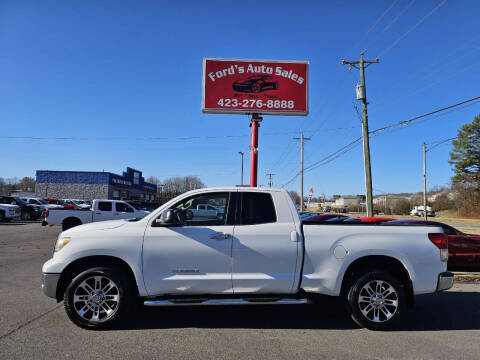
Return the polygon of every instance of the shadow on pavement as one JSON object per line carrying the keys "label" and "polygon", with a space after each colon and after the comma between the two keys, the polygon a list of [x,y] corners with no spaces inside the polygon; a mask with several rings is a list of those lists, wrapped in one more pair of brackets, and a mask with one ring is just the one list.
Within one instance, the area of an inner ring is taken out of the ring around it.
{"label": "shadow on pavement", "polygon": [[[326,297],[320,300],[318,304],[312,305],[260,305],[242,306],[238,305],[226,306],[189,306],[154,308],[143,308],[135,319],[132,319],[123,325],[120,330],[179,328],[191,327],[200,328],[286,329],[332,329],[339,330],[360,328],[348,317],[339,298]],[[402,320],[393,331],[418,331],[463,330],[480,329],[480,292],[446,292],[417,296],[415,308],[406,312]]]}
{"label": "shadow on pavement", "polygon": [[33,220],[29,221],[16,221],[0,222],[0,226],[17,226],[21,225],[34,224],[36,223],[41,224],[41,220]]}

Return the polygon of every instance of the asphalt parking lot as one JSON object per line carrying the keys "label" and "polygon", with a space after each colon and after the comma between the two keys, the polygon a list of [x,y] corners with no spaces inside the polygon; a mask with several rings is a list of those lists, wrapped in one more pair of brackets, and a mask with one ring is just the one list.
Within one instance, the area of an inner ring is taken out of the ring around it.
{"label": "asphalt parking lot", "polygon": [[43,227],[38,223],[0,223],[0,344],[0,359],[55,359],[59,358],[122,359],[139,358],[172,359],[317,359],[321,358],[338,359],[348,358],[369,359],[429,359],[446,358],[479,359],[480,348],[480,284],[457,284],[448,292],[418,296],[416,308],[408,312],[396,331],[374,332],[359,328],[346,316],[339,301],[334,298],[326,298],[320,305],[187,307],[152,309],[145,309],[121,328],[107,331],[89,331],[78,328],[68,320],[62,305],[44,296],[40,288],[42,264],[51,256],[53,245],[60,227]]}

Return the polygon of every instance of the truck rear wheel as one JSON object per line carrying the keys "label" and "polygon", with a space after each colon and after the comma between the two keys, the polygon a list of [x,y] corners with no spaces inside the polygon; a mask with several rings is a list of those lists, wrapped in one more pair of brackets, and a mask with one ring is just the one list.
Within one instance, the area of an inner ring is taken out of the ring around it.
{"label": "truck rear wheel", "polygon": [[348,290],[347,297],[347,309],[356,323],[363,327],[373,330],[381,330],[389,328],[396,323],[405,310],[406,306],[406,298],[404,290],[399,281],[389,273],[382,271],[373,270],[365,273],[352,282]]}
{"label": "truck rear wheel", "polygon": [[73,279],[67,288],[64,294],[64,304],[65,310],[71,321],[82,328],[91,329],[100,329],[110,327],[125,318],[128,313],[132,308],[132,300],[133,296],[128,282],[121,273],[121,270],[115,267],[95,267],[82,272]]}

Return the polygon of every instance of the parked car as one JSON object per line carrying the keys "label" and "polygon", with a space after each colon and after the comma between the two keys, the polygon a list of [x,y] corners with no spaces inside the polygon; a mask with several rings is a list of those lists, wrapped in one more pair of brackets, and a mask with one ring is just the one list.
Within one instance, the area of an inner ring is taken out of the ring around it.
{"label": "parked car", "polygon": [[219,208],[215,206],[208,204],[198,204],[190,207],[189,210],[192,214],[193,218],[197,218],[200,220],[217,218],[221,219],[224,215],[224,209]]}
{"label": "parked car", "polygon": [[0,222],[4,222],[19,218],[21,217],[21,210],[20,206],[8,204],[0,204]]}
{"label": "parked car", "polygon": [[64,200],[58,200],[58,204],[62,206],[65,209],[74,210],[80,208],[77,205],[70,201]]}
{"label": "parked car", "polygon": [[46,200],[39,198],[21,198],[23,201],[30,205],[37,205],[45,211],[48,209],[57,208],[63,208],[63,206],[55,204],[49,204]]}
{"label": "parked car", "polygon": [[343,207],[341,208],[336,209],[336,212],[339,213],[348,213],[348,208]]}
{"label": "parked car", "polygon": [[124,201],[114,200],[94,200],[91,210],[50,209],[47,213],[42,225],[52,225],[62,226],[62,230],[66,230],[76,226],[93,222],[104,221],[118,219],[140,219],[149,214],[149,212],[135,209],[135,208]]}
{"label": "parked car", "polygon": [[8,196],[0,196],[0,203],[3,204],[18,205],[21,209],[21,219],[25,221],[32,220],[36,220],[40,218],[43,214],[43,210],[37,205],[32,205],[28,204],[19,198]]}
{"label": "parked car", "polygon": [[[42,289],[47,296],[63,301],[67,315],[78,326],[93,329],[108,327],[128,317],[140,300],[146,306],[160,306],[230,304],[304,304],[315,300],[319,294],[342,297],[347,305],[346,309],[357,323],[367,328],[379,330],[392,326],[413,303],[414,295],[450,289],[453,284],[453,274],[445,271],[448,258],[447,237],[438,226],[392,226],[302,222],[286,189],[232,188],[196,189],[174,198],[143,219],[135,221],[128,220],[106,221],[72,228],[59,234],[53,257],[42,266]],[[196,204],[221,203],[225,217],[208,219],[186,216]],[[319,310],[311,308],[312,315]]]}
{"label": "parked car", "polygon": [[68,209],[89,209],[91,206],[79,200],[67,199],[61,199],[60,202],[61,205]]}
{"label": "parked car", "polygon": [[126,200],[126,202],[134,207],[138,210],[152,211],[159,207],[161,205],[160,203],[152,202],[147,202],[135,200]]}
{"label": "parked car", "polygon": [[370,224],[378,223],[382,223],[397,220],[393,218],[381,217],[356,217],[354,218],[350,218],[343,220],[346,222],[348,222],[353,223],[351,222],[360,223],[372,223]]}
{"label": "parked car", "polygon": [[305,222],[322,222],[327,221],[331,222],[338,221],[343,221],[344,219],[348,219],[349,217],[344,215],[330,214],[325,214],[317,213],[319,214],[314,214],[310,216],[306,217],[301,217],[302,221]]}
{"label": "parked car", "polygon": [[71,199],[72,202],[80,208],[83,209],[90,209],[92,204],[84,200],[75,199]]}
{"label": "parked car", "polygon": [[325,206],[324,205],[323,212],[329,213],[327,212],[331,212],[332,209],[331,206],[327,206],[329,205]]}
{"label": "parked car", "polygon": [[[410,215],[413,216],[424,216],[424,206],[415,206],[411,211]],[[427,216],[432,217],[434,217],[435,216],[435,212],[432,207],[428,206],[427,207]]]}
{"label": "parked car", "polygon": [[391,224],[420,225],[427,225],[440,226],[448,238],[448,247],[449,253],[448,268],[452,269],[457,268],[480,268],[480,235],[476,234],[465,234],[457,229],[441,222],[420,220],[404,219],[406,220],[400,220],[392,221]]}

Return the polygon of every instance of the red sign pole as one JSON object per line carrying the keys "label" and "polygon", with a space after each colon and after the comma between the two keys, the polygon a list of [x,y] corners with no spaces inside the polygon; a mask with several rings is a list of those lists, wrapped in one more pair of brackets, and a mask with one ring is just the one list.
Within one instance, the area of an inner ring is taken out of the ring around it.
{"label": "red sign pole", "polygon": [[258,129],[260,125],[259,123],[264,119],[257,114],[252,114],[251,122],[250,126],[252,130],[251,131],[251,147],[250,145],[251,152],[250,171],[251,169],[250,176],[250,187],[257,187],[257,180],[258,158]]}

